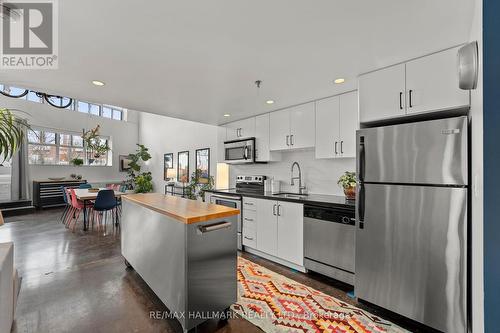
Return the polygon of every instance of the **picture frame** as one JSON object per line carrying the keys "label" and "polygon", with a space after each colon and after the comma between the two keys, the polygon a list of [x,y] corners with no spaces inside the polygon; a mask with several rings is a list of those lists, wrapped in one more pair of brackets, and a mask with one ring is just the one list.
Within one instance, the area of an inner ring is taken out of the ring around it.
{"label": "picture frame", "polygon": [[200,170],[198,181],[198,184],[208,184],[210,181],[210,148],[205,148],[201,149],[197,149],[195,153],[195,157],[196,169],[197,171]]}
{"label": "picture frame", "polygon": [[168,177],[168,170],[174,168],[173,161],[173,153],[168,153],[164,154],[164,180],[168,181],[169,179],[170,181],[170,177]]}
{"label": "picture frame", "polygon": [[131,162],[131,158],[130,160],[129,155],[119,155],[119,172],[127,172],[130,168],[129,163]]}
{"label": "picture frame", "polygon": [[177,181],[184,183],[188,183],[189,181],[189,151],[180,151],[182,152],[178,152],[177,165]]}

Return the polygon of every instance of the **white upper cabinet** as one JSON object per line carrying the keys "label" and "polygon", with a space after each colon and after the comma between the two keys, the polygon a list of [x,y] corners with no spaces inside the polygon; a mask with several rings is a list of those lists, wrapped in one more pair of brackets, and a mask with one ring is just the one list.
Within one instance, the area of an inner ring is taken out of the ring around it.
{"label": "white upper cabinet", "polygon": [[358,127],[358,103],[357,92],[351,92],[345,94],[321,100],[316,103],[316,144],[315,146],[316,158],[324,158],[355,157],[356,153],[355,146],[355,141],[356,131]]}
{"label": "white upper cabinet", "polygon": [[261,115],[255,117],[255,128],[256,146],[255,153],[257,162],[261,162],[278,161],[281,157],[279,152],[270,152],[270,115],[268,112],[267,114]]}
{"label": "white upper cabinet", "polygon": [[469,91],[459,89],[458,69],[457,56],[458,48],[454,48],[445,51],[411,61],[406,63],[407,112],[414,113],[434,111],[464,107],[469,106]]}
{"label": "white upper cabinet", "polygon": [[397,117],[405,115],[405,64],[400,64],[360,76],[358,82],[359,100],[360,122],[367,122]]}
{"label": "white upper cabinet", "polygon": [[336,145],[338,153],[338,143],[340,135],[339,130],[340,114],[339,105],[339,96],[335,96],[330,98],[324,99],[316,102],[316,139],[315,152],[316,158],[331,158],[336,157],[335,149]]}
{"label": "white upper cabinet", "polygon": [[227,133],[227,141],[242,139],[253,137],[255,136],[255,117],[250,118],[237,121],[233,122],[226,125]]}
{"label": "white upper cabinet", "polygon": [[440,111],[470,107],[470,92],[459,88],[458,78],[457,47],[383,69],[360,76],[358,81],[359,99],[359,117],[361,123],[393,118],[420,113]]}
{"label": "white upper cabinet", "polygon": [[356,91],[345,94],[339,96],[340,100],[339,102],[340,108],[339,133],[339,142],[338,152],[341,157],[345,157],[352,158],[356,157],[356,131],[358,128],[359,123],[358,118],[358,94]]}
{"label": "white upper cabinet", "polygon": [[290,114],[288,109],[283,110],[270,113],[270,150],[282,150],[289,149],[290,145],[289,141],[290,133]]}
{"label": "white upper cabinet", "polygon": [[271,150],[279,150],[296,149],[314,147],[315,141],[315,120],[314,103],[308,103],[306,104],[270,113],[270,146]]}
{"label": "white upper cabinet", "polygon": [[289,109],[290,113],[290,148],[295,149],[314,147],[315,143],[315,120],[314,103],[309,103],[298,106]]}

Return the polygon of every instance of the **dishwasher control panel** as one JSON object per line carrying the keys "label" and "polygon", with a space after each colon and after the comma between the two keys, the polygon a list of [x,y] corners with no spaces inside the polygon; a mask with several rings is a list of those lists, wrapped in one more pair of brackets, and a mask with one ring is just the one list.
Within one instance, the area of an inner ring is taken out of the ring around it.
{"label": "dishwasher control panel", "polygon": [[343,208],[339,208],[327,207],[311,205],[304,205],[304,217],[308,217],[308,218],[326,221],[344,224],[349,225],[355,225],[355,214],[354,210],[347,209]]}

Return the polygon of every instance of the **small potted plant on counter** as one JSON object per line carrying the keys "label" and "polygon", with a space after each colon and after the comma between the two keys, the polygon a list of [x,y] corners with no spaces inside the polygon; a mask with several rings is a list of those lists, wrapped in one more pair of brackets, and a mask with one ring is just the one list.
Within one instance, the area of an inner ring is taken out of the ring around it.
{"label": "small potted plant on counter", "polygon": [[346,199],[351,200],[355,200],[356,196],[356,186],[357,182],[356,177],[356,173],[354,172],[350,172],[346,171],[339,179],[338,181],[338,185],[339,185],[343,188]]}

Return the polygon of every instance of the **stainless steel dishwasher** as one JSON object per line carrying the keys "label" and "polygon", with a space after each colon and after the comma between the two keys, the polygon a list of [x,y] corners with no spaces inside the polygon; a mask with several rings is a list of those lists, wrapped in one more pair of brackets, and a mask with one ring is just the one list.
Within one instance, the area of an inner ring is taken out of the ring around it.
{"label": "stainless steel dishwasher", "polygon": [[337,208],[314,205],[304,205],[304,224],[305,252],[304,265],[309,270],[314,271],[352,285],[354,284],[355,251],[355,215],[354,208]]}

